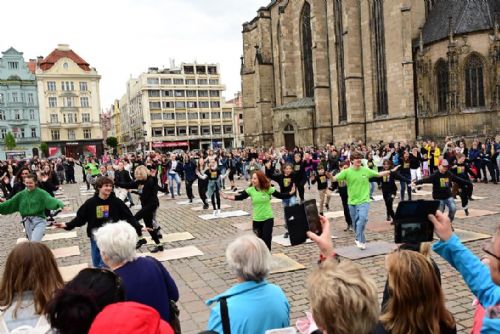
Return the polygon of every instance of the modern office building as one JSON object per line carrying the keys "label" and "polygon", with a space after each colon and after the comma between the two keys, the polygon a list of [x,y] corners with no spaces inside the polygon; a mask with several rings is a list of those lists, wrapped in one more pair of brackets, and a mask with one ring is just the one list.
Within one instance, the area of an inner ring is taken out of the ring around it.
{"label": "modern office building", "polygon": [[121,145],[129,151],[143,150],[172,151],[176,149],[192,149],[228,147],[234,147],[234,112],[232,107],[224,105],[223,93],[226,88],[221,84],[218,64],[183,63],[180,67],[174,67],[167,69],[150,68],[147,72],[140,75],[138,79],[130,79],[127,83],[127,91],[120,101],[120,113],[122,138]]}

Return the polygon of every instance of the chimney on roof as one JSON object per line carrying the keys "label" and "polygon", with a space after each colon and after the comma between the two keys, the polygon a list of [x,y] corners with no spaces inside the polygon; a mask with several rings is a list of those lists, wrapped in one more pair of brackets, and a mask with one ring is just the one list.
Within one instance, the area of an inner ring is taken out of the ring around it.
{"label": "chimney on roof", "polygon": [[59,44],[58,43],[57,50],[64,51],[69,51],[70,49],[69,44]]}

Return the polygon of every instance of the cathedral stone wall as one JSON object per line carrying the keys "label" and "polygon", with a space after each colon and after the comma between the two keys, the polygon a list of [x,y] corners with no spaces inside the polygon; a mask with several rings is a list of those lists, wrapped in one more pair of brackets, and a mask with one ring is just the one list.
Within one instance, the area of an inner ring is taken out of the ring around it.
{"label": "cathedral stone wall", "polygon": [[[492,50],[492,30],[465,34],[471,52],[480,53],[488,64],[488,76],[485,80],[486,107],[475,110],[463,110],[464,98],[464,75],[455,76],[458,104],[448,114],[457,115],[445,121],[446,115],[437,113],[436,77],[433,66],[440,57],[446,59],[449,49],[447,39],[425,45],[423,55],[418,51],[419,39],[432,2],[421,0],[342,0],[276,0],[258,10],[257,15],[252,21],[243,25],[243,48],[242,79],[245,144],[251,146],[281,146],[284,140],[283,131],[287,124],[296,124],[294,136],[296,145],[324,145],[330,142],[349,142],[361,140],[371,142],[382,140],[413,140],[418,136],[439,136],[447,131],[469,133],[468,124],[479,133],[484,133],[488,127],[483,123],[497,114],[498,104],[493,101],[500,99],[498,60],[493,65]],[[312,64],[308,72],[304,51],[304,6],[310,7],[310,19]],[[309,71],[313,72],[314,106],[300,104],[306,97],[306,78]],[[381,106],[377,96],[382,96],[378,78],[382,72],[385,76],[386,108]],[[346,117],[341,118],[342,98],[341,93],[342,73],[344,77]],[[383,20],[383,43],[374,32],[374,26]],[[458,55],[458,70],[464,64],[467,54]],[[381,71],[379,50],[383,50],[382,58],[385,62],[385,72]],[[457,37],[457,47],[464,51],[462,37]],[[498,128],[498,121],[491,121],[488,129]],[[377,13],[374,9],[376,4],[381,4],[383,9]],[[343,53],[338,51],[342,43]]]}

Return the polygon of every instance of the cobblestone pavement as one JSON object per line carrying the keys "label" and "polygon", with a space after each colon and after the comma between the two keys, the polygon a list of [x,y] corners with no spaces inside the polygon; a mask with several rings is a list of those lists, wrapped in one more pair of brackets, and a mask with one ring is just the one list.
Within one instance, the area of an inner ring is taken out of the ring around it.
{"label": "cobblestone pavement", "polygon": [[[180,308],[183,333],[196,333],[205,328],[210,311],[203,301],[222,292],[235,283],[235,278],[225,264],[224,250],[228,243],[241,233],[249,233],[232,227],[231,223],[242,223],[252,221],[250,216],[204,221],[197,216],[204,213],[212,213],[211,209],[199,212],[194,211],[187,205],[180,205],[163,195],[158,215],[163,233],[182,232],[189,231],[196,239],[166,244],[167,249],[191,245],[198,247],[205,254],[201,256],[163,262],[176,281],[180,291]],[[283,253],[306,267],[307,269],[276,274],[272,274],[269,279],[273,283],[278,284],[285,292],[291,305],[291,323],[295,324],[296,319],[304,316],[304,312],[309,308],[305,283],[308,275],[315,266],[318,258],[318,252],[314,244],[305,244],[293,247],[286,247],[273,243],[273,253]],[[434,258],[440,267],[447,306],[454,316],[460,333],[467,333],[472,326],[474,309],[471,305],[473,297],[458,273],[434,253]],[[0,216],[0,231],[2,238],[0,245],[0,269],[3,273],[6,256],[18,238],[24,236],[18,215]],[[77,228],[78,238],[45,242],[52,249],[78,245],[82,255],[62,258],[57,260],[60,266],[73,265],[81,263],[91,263],[89,244],[84,228]],[[492,184],[476,184],[475,195],[488,198],[470,202],[470,208],[481,209],[500,212],[499,196],[500,187]],[[456,219],[454,225],[457,228],[481,233],[492,234],[500,221],[500,213],[476,218]],[[366,273],[376,279],[381,299],[386,276],[384,268],[384,255],[354,261],[365,268]],[[335,248],[353,244],[353,234],[343,231],[345,225],[344,217],[332,219],[333,233],[340,237],[335,240]],[[63,185],[64,195],[69,197],[70,207],[75,211],[88,198],[81,195],[79,189],[82,183],[75,185]],[[375,201],[370,206],[369,222],[381,225],[385,220],[385,211],[383,201]],[[377,232],[367,231],[367,242],[379,240],[393,242],[393,231]],[[241,202],[222,201],[232,206],[229,210],[241,209],[251,213],[251,205],[249,200]],[[480,240],[465,243],[476,254],[481,255],[481,247],[486,240]],[[333,196],[330,206],[331,211],[341,211],[341,204],[339,196]],[[283,211],[280,203],[274,203],[273,206],[277,221],[283,218]],[[316,198],[317,193],[314,186],[308,192],[306,186],[306,198]],[[275,226],[274,235],[282,234],[284,230],[283,226]],[[241,180],[236,183],[240,188],[245,186],[245,182]],[[47,233],[59,233],[60,231],[48,230]],[[197,187],[193,189],[197,195]],[[183,185],[182,192],[186,194]],[[427,196],[418,198],[431,198]]]}

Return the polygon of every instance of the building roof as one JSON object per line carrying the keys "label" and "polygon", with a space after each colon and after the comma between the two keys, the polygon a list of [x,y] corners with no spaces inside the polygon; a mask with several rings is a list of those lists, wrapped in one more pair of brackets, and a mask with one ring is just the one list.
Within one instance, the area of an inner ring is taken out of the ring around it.
{"label": "building roof", "polygon": [[315,105],[314,98],[310,97],[299,99],[298,99],[280,106],[274,108],[275,110],[292,109],[308,108],[315,107]]}
{"label": "building roof", "polygon": [[34,74],[35,74],[36,68],[36,60],[32,59],[30,59],[28,63],[27,63],[29,71]]}
{"label": "building roof", "polygon": [[494,28],[495,19],[495,15],[500,15],[500,0],[441,0],[436,2],[429,14],[422,31],[424,44],[428,44],[448,37],[449,29],[449,17],[453,17],[451,27],[454,34],[463,34],[472,32],[488,30]]}
{"label": "building roof", "polygon": [[65,57],[70,59],[74,61],[79,67],[85,71],[90,71],[90,65],[83,59],[66,45],[62,46],[60,45],[55,49],[45,58],[40,62],[40,68],[44,71],[49,69],[60,59]]}

